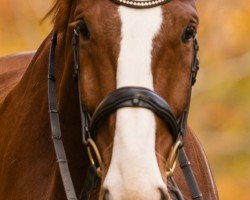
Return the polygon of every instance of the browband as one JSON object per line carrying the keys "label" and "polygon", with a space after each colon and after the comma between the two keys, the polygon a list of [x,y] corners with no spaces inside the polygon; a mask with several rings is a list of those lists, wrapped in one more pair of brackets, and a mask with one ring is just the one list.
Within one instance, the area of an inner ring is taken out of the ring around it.
{"label": "browband", "polygon": [[114,2],[118,4],[118,5],[122,5],[127,7],[139,9],[150,8],[159,6],[169,2],[171,0],[136,0],[138,1],[134,0],[111,0]]}

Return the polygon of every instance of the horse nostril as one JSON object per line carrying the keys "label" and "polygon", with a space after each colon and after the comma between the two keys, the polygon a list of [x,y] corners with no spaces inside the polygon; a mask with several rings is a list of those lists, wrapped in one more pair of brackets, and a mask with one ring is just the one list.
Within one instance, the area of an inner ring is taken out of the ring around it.
{"label": "horse nostril", "polygon": [[104,191],[103,200],[110,200],[110,194],[108,190],[107,189]]}
{"label": "horse nostril", "polygon": [[169,200],[170,199],[168,194],[166,190],[167,189],[159,188],[160,193],[161,195],[160,200]]}

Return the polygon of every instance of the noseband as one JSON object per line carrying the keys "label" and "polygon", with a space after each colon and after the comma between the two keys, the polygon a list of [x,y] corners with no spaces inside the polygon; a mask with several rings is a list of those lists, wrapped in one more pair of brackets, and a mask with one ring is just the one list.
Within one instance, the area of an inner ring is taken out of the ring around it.
{"label": "noseband", "polygon": [[91,127],[91,132],[94,136],[98,127],[100,121],[107,116],[117,110],[124,107],[137,107],[146,108],[152,111],[163,119],[166,124],[170,129],[174,141],[176,141],[178,136],[178,125],[175,117],[172,113],[170,107],[167,102],[156,93],[146,88],[138,87],[124,87],[119,89],[118,89],[113,92],[106,97],[97,108],[92,118]]}
{"label": "noseband", "polygon": [[[141,87],[124,87],[116,90],[109,94],[99,105],[92,116],[89,113],[82,104],[80,92],[81,93],[79,80],[78,82],[79,104],[80,109],[83,143],[86,146],[91,165],[88,172],[80,199],[85,200],[89,199],[91,190],[95,187],[97,182],[102,176],[102,159],[96,144],[94,143],[98,128],[101,122],[111,114],[121,108],[128,107],[136,107],[149,109],[159,116],[168,127],[173,139],[174,143],[168,159],[168,164],[166,174],[167,177],[174,187],[168,189],[175,194],[176,198],[181,200],[184,199],[182,195],[174,181],[172,176],[176,165],[176,160],[179,159],[179,163],[191,192],[193,199],[202,199],[202,195],[183,147],[186,133],[187,119],[189,111],[190,102],[192,87],[196,81],[196,77],[199,67],[198,55],[197,54],[199,49],[197,40],[195,36],[193,49],[194,53],[191,68],[189,98],[187,106],[180,118],[176,118],[167,101],[166,101],[154,91]],[[77,198],[71,177],[63,144],[61,136],[59,117],[56,101],[55,70],[55,54],[57,42],[57,33],[55,32],[52,39],[52,43],[50,53],[48,79],[48,98],[52,137],[62,180],[67,198],[69,200],[76,200]],[[169,0],[138,1],[126,0],[112,0],[115,2],[129,7],[138,8],[143,8],[154,7],[168,2]],[[74,29],[72,42],[73,46],[74,60],[74,76],[75,80],[78,80],[80,69],[79,62],[79,26]]]}

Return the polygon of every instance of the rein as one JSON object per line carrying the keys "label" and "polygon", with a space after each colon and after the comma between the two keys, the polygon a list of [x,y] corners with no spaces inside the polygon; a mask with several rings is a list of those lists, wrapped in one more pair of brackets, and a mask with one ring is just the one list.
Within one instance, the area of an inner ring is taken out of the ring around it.
{"label": "rein", "polygon": [[[99,124],[103,119],[120,108],[127,107],[140,107],[148,109],[152,111],[164,121],[169,129],[173,138],[174,144],[169,155],[166,176],[173,186],[168,189],[180,200],[184,199],[173,178],[173,175],[177,160],[178,159],[186,181],[191,193],[193,199],[198,200],[202,200],[202,195],[191,167],[191,164],[187,157],[184,147],[186,133],[187,121],[191,97],[192,87],[195,83],[197,74],[199,67],[198,55],[197,54],[199,49],[196,37],[194,39],[194,53],[191,68],[189,97],[187,106],[179,119],[176,119],[168,103],[160,96],[155,92],[146,88],[140,87],[124,87],[116,90],[107,96],[99,105],[92,116],[87,111],[82,104],[79,77],[80,66],[79,63],[79,27],[75,27],[72,40],[74,59],[74,79],[78,81],[78,89],[81,124],[83,143],[87,150],[91,165],[89,168],[80,199],[83,200],[89,200],[91,191],[96,187],[98,181],[102,178],[102,159],[96,144],[94,141]],[[64,147],[62,141],[59,117],[56,101],[55,55],[57,42],[57,32],[55,32],[52,38],[52,43],[50,53],[48,75],[48,95],[50,122],[53,142],[65,192],[68,200],[76,200],[78,199],[75,191],[69,169]],[[140,3],[152,3],[149,5],[143,4],[140,8],[144,6],[153,7],[153,2],[155,7],[167,2],[170,0],[158,0],[156,1],[144,1]],[[118,3],[131,7],[129,2],[138,2],[130,0],[112,0]]]}
{"label": "rein", "polygon": [[52,138],[56,155],[62,180],[67,198],[69,200],[77,200],[77,199],[76,195],[71,176],[69,170],[68,163],[65,152],[64,146],[62,141],[62,137],[60,126],[59,115],[57,107],[56,98],[56,89],[55,80],[56,82],[55,73],[55,56],[57,41],[57,33],[54,33],[52,40],[52,44],[51,46],[49,63],[48,76],[48,96],[49,110],[51,129],[52,134]]}

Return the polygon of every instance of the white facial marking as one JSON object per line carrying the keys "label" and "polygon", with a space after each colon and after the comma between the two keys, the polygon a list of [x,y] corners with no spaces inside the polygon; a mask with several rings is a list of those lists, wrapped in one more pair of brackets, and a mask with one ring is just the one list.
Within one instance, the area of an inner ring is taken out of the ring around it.
{"label": "white facial marking", "polygon": [[[155,153],[155,141],[156,123],[154,115],[152,111],[142,108],[122,108],[117,111],[116,120],[116,126],[111,163],[104,184],[110,191],[114,199],[160,199],[159,194],[158,187],[165,187],[159,169]],[[128,86],[138,86],[148,88],[153,90],[153,79],[151,69],[152,52],[153,40],[161,28],[162,20],[162,12],[161,7],[157,7],[149,9],[131,9],[120,5],[119,10],[122,25],[121,29],[122,37],[120,49],[120,54],[118,59],[117,80],[117,88]]]}

